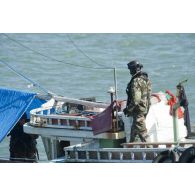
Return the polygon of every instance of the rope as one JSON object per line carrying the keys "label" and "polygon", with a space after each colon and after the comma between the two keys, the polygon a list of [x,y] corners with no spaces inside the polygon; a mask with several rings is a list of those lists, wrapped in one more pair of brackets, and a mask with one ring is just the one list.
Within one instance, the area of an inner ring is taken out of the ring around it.
{"label": "rope", "polygon": [[77,50],[79,51],[86,57],[91,61],[96,64],[100,66],[102,66],[106,67],[106,66],[98,63],[93,59],[86,54],[86,53],[81,50],[71,38],[67,33],[67,37]]}
{"label": "rope", "polygon": [[27,81],[28,81],[34,85],[32,86],[35,86],[39,88],[43,91],[48,94],[50,94],[52,93],[48,91],[48,90],[41,86],[37,83],[31,79],[27,77],[21,73],[20,73],[17,71],[11,66],[7,63],[0,59],[0,62],[6,66],[15,73],[22,78]]}
{"label": "rope", "polygon": [[57,59],[46,55],[35,50],[23,44],[7,35],[8,34],[2,33],[2,35],[6,36],[8,39],[16,43],[22,47],[31,51],[39,55],[49,59],[53,61],[56,61],[60,63],[66,64],[72,66],[80,67],[82,68],[93,69],[97,69],[102,70],[100,69],[104,70],[107,69],[109,70],[114,68],[104,67],[106,68],[100,68],[88,67],[74,64],[70,63],[60,60]]}
{"label": "rope", "polygon": [[[116,68],[105,67],[103,68],[97,67],[99,68],[92,67],[88,67],[74,64],[65,62],[61,60],[56,59],[54,58],[41,53],[23,44],[7,35],[8,34],[3,33],[0,35],[4,35],[6,37],[10,40],[16,43],[22,47],[35,53],[49,59],[53,61],[56,61],[61,63],[71,65],[69,66],[74,66],[84,68],[97,70],[114,70],[112,71],[116,72]],[[38,87],[42,90],[48,94],[53,94],[47,90],[39,85],[40,84],[36,83],[32,80],[28,78],[22,74],[16,71],[15,69],[5,62],[1,60],[0,61],[8,67],[14,72],[25,79],[25,80],[30,81],[33,85]],[[77,46],[70,37],[70,36],[67,35],[67,36],[74,46],[84,55],[89,59],[98,65],[100,65],[86,54],[79,48]]]}

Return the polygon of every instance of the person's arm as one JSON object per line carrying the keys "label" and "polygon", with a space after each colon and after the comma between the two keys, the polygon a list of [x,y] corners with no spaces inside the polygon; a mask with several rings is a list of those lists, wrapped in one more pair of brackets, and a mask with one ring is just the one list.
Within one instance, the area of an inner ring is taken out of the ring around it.
{"label": "person's arm", "polygon": [[131,94],[131,100],[129,104],[128,106],[127,104],[127,111],[129,115],[131,115],[136,106],[140,103],[142,94],[141,92],[141,88],[139,84],[137,79],[134,79],[132,83],[130,92]]}

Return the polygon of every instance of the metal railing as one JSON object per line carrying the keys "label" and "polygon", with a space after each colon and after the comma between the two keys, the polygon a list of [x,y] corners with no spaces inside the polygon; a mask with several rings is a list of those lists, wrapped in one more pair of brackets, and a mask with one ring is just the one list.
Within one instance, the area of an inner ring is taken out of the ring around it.
{"label": "metal railing", "polygon": [[[123,148],[94,148],[92,142],[90,143],[81,144],[67,147],[64,148],[65,154],[65,156],[63,160],[65,162],[92,162],[96,163],[98,162],[107,163],[111,162],[122,163],[148,163],[152,162],[157,155],[164,151],[172,150],[181,152],[185,150],[190,145],[195,145],[195,141],[188,141],[186,142],[180,142],[177,146],[173,145],[176,143],[167,142],[163,143],[127,143],[121,144],[125,147]],[[164,148],[161,147],[164,146]]]}
{"label": "metal railing", "polygon": [[[42,127],[59,128],[77,129],[82,130],[92,130],[91,123],[91,119],[87,117],[83,116],[66,114],[57,114],[56,111],[58,108],[54,107],[49,107],[51,108],[41,108],[35,109],[30,112],[30,125],[38,127]],[[56,110],[54,112],[53,109],[55,109]]]}
{"label": "metal railing", "polygon": [[161,152],[168,150],[167,148],[91,148],[93,145],[93,143],[89,143],[85,144],[81,144],[67,147],[64,148],[65,154],[64,162],[114,162],[118,163],[119,162],[130,162],[134,163],[141,162],[139,163],[146,162],[152,162],[155,157]]}

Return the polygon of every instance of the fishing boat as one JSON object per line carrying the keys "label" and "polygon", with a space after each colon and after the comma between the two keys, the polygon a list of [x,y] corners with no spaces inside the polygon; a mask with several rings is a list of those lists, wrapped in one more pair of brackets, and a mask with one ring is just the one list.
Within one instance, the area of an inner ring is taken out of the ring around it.
{"label": "fishing boat", "polygon": [[146,124],[150,140],[145,143],[141,142],[130,143],[130,135],[131,117],[124,116],[123,111],[126,105],[126,100],[118,100],[117,96],[116,71],[114,68],[115,86],[111,88],[107,91],[110,93],[111,101],[106,103],[100,102],[96,102],[94,97],[76,99],[59,96],[50,92],[35,82],[15,70],[12,66],[1,60],[6,66],[26,80],[36,86],[43,90],[47,95],[4,89],[0,89],[1,112],[0,113],[1,121],[0,142],[6,137],[25,112],[29,115],[30,122],[24,125],[24,132],[31,134],[39,135],[42,139],[49,162],[194,162],[195,156],[195,138],[193,128],[191,131],[187,101],[183,84],[187,81],[180,82],[177,86],[177,94],[175,97],[170,91],[154,93],[151,97],[151,104],[149,112],[146,119]]}
{"label": "fishing boat", "polygon": [[[125,117],[122,111],[126,104],[126,101],[118,100],[116,78],[116,68],[103,66],[103,69],[114,70],[114,75],[115,87],[110,89],[111,102],[108,103],[96,102],[94,97],[90,98],[74,99],[55,95],[25,75],[0,58],[0,63],[7,67],[13,72],[32,85],[37,87],[48,95],[46,97],[42,97],[38,94],[32,93],[25,93],[12,90],[0,90],[0,98],[1,104],[0,117],[1,119],[0,124],[1,128],[0,133],[0,142],[4,139],[25,112],[27,113],[30,121],[23,126],[26,133],[39,135],[42,139],[49,162],[193,162],[195,157],[194,146],[195,139],[188,116],[187,118],[187,106],[182,105],[181,99],[174,101],[177,98],[171,93],[158,92],[152,95],[151,100],[152,104],[146,119],[146,123],[150,140],[145,143],[141,142],[130,143],[130,135],[131,117]],[[37,54],[59,63],[70,64],[46,55],[29,48],[5,34],[2,35],[16,43],[24,48],[33,51]],[[175,96],[180,97],[182,90]],[[94,62],[89,56],[82,52],[89,59]],[[183,86],[183,82],[180,82],[178,86]],[[74,42],[70,39],[73,44],[78,49]],[[184,111],[179,107],[185,107]],[[84,65],[79,67],[87,68]],[[78,65],[71,64],[77,67]],[[41,102],[42,98],[45,101]]]}
{"label": "fishing boat", "polygon": [[[111,96],[111,103],[106,103],[96,102],[94,97],[79,100],[53,95],[51,99],[40,107],[30,111],[30,122],[24,125],[24,131],[27,133],[40,135],[43,141],[48,160],[51,162],[122,162],[135,163],[139,162],[143,163],[148,162],[195,162],[195,137],[193,131],[187,134],[187,129],[189,127],[184,120],[185,114],[180,104],[181,101],[173,102],[176,98],[169,90],[166,93],[160,92],[153,94],[151,98],[151,106],[146,119],[146,124],[150,141],[148,142],[138,142],[130,143],[130,134],[131,118],[124,116],[122,111],[127,101],[113,101],[113,95],[116,93],[113,87],[109,92]],[[177,96],[178,98],[184,90],[182,81],[176,87],[180,86]]]}
{"label": "fishing boat", "polygon": [[[49,162],[142,162],[194,162],[195,156],[195,141],[194,128],[189,134],[189,128],[191,128],[190,121],[186,122],[186,109],[181,109],[181,99],[179,98],[184,91],[183,82],[180,82],[176,87],[180,86],[177,95],[178,99],[176,103],[176,98],[170,91],[154,93],[151,97],[151,104],[149,112],[146,119],[146,124],[150,140],[144,143],[140,142],[130,143],[130,137],[131,117],[126,117],[123,113],[123,109],[126,105],[126,100],[114,100],[115,88],[108,89],[112,100],[108,103],[96,102],[94,97],[78,99],[67,98],[50,93],[46,96],[18,91],[4,89],[0,89],[2,99],[1,116],[3,120],[1,122],[1,140],[6,136],[23,114],[25,112],[29,113],[30,121],[23,126],[26,133],[39,135],[42,139]],[[8,162],[8,159],[0,159],[4,162]]]}

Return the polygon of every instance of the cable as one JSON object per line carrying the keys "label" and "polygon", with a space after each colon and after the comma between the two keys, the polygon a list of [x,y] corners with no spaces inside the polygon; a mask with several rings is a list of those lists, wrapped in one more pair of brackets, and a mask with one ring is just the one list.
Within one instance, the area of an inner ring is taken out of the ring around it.
{"label": "cable", "polygon": [[36,86],[46,93],[49,94],[50,94],[52,93],[48,91],[48,90],[41,86],[37,83],[24,75],[21,73],[20,73],[17,71],[11,66],[7,63],[2,60],[0,60],[0,62],[8,67],[8,68],[21,77],[26,80],[33,84],[33,86]]}
{"label": "cable", "polygon": [[70,63],[65,62],[61,60],[56,59],[41,53],[31,48],[24,45],[18,41],[8,36],[7,34],[3,33],[1,34],[5,36],[8,38],[8,39],[16,43],[24,48],[25,48],[37,54],[49,59],[53,61],[56,61],[61,63],[66,64],[73,66],[85,68],[90,69],[104,69],[102,70],[109,69],[107,70],[112,69],[114,68],[111,68],[107,67],[103,68],[96,68],[83,66]]}
{"label": "cable", "polygon": [[100,66],[104,66],[105,68],[105,65],[100,64],[95,61],[95,60],[90,57],[77,46],[76,44],[71,38],[68,34],[67,35],[66,33],[67,37],[77,50],[79,51],[86,57],[94,63]]}

